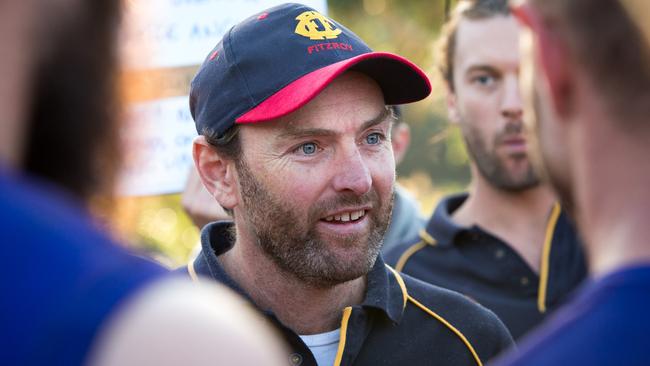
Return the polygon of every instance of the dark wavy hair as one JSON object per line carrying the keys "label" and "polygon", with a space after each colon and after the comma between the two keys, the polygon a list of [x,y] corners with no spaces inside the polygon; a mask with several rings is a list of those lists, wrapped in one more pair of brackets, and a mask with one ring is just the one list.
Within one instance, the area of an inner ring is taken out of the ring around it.
{"label": "dark wavy hair", "polygon": [[93,0],[76,2],[73,10],[63,9],[61,19],[48,20],[40,31],[37,41],[41,52],[35,66],[31,99],[32,103],[29,109],[27,134],[23,166],[27,173],[53,182],[86,202],[95,194],[111,197],[115,177],[121,160],[118,131],[121,112],[117,90],[117,33],[121,12],[121,0]]}

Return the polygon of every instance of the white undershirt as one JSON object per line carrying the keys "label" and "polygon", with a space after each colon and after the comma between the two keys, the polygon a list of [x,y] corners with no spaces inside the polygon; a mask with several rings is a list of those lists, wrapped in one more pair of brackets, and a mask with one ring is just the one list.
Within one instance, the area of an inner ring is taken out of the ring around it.
{"label": "white undershirt", "polygon": [[336,356],[340,339],[340,328],[333,331],[311,335],[300,335],[300,337],[309,348],[317,361],[318,366],[333,366]]}

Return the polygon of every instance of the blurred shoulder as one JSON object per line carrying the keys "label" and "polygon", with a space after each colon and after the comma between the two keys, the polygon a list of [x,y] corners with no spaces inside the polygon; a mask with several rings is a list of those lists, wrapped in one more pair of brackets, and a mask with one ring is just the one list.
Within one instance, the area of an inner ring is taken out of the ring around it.
{"label": "blurred shoulder", "polygon": [[283,348],[267,321],[253,309],[250,304],[222,285],[207,282],[195,283],[185,279],[171,277],[152,284],[126,302],[105,324],[95,345],[90,360],[90,364],[105,365],[154,364],[159,365],[200,364],[281,365],[286,357]]}

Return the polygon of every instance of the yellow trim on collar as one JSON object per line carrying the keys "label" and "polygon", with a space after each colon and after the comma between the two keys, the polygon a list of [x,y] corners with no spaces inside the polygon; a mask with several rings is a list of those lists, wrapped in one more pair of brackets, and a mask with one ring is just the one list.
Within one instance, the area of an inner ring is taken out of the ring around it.
{"label": "yellow trim on collar", "polygon": [[396,264],[395,269],[398,271],[402,271],[410,257],[417,252],[428,245],[425,241],[421,241],[417,243],[408,248],[407,250],[403,252]]}
{"label": "yellow trim on collar", "polygon": [[419,232],[420,237],[428,244],[434,246],[438,243],[436,241],[425,229],[421,229]]}
{"label": "yellow trim on collar", "polygon": [[550,260],[550,255],[555,228],[561,212],[561,208],[559,203],[555,203],[551,212],[546,228],[544,245],[543,246],[540,267],[539,280],[538,297],[537,306],[540,313],[546,313],[546,300],[548,283]]}
{"label": "yellow trim on collar", "polygon": [[346,307],[343,311],[343,316],[341,322],[340,339],[339,343],[336,357],[334,362],[334,366],[340,366],[342,359],[343,354],[345,347],[346,339],[347,327],[352,310],[352,307]]}
{"label": "yellow trim on collar", "polygon": [[197,282],[199,281],[199,279],[194,267],[194,261],[192,260],[190,260],[187,267],[187,270],[192,281]]}
{"label": "yellow trim on collar", "polygon": [[436,313],[419,302],[409,295],[408,300],[427,313],[439,321],[461,339],[461,340],[466,346],[469,350],[476,362],[478,366],[482,366],[483,365],[477,353],[474,348],[464,335],[460,331],[441,316]]}
{"label": "yellow trim on collar", "polygon": [[398,271],[402,271],[410,257],[420,250],[428,245],[435,246],[437,243],[433,237],[427,233],[425,229],[421,229],[419,233],[422,240],[414,244],[402,253],[396,264],[395,269]]}
{"label": "yellow trim on collar", "polygon": [[394,274],[394,275],[402,291],[404,304],[403,302],[403,308],[407,307],[406,306],[408,295],[407,289],[403,280],[401,276],[397,271],[388,265],[385,266]]}

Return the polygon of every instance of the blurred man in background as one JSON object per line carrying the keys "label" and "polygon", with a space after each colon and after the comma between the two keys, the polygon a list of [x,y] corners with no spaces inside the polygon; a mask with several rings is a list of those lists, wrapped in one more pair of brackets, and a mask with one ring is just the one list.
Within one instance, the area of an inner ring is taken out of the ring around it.
{"label": "blurred man in background", "polygon": [[121,2],[114,0],[79,1],[75,0],[0,0],[0,42],[5,49],[0,57],[0,226],[4,261],[0,278],[1,297],[0,302],[0,361],[7,365],[135,365],[214,364],[281,364],[279,345],[271,341],[272,333],[244,302],[224,288],[196,285],[164,276],[166,271],[149,261],[129,255],[96,229],[87,209],[93,197],[104,197],[112,191],[113,178],[119,164],[118,131],[119,104],[116,97],[116,36]]}
{"label": "blurred man in background", "polygon": [[647,23],[650,7],[646,1],[612,0],[531,0],[515,6],[515,11],[528,30],[521,42],[525,51],[524,77],[527,112],[526,120],[537,133],[538,148],[548,177],[562,198],[573,207],[578,227],[585,240],[592,279],[573,300],[521,346],[520,353],[505,360],[503,365],[650,365],[648,333],[650,322],[647,312],[650,305],[650,226],[647,221],[650,216],[650,122],[650,30]]}
{"label": "blurred man in background", "polygon": [[[384,236],[384,241],[382,249],[382,253],[386,253],[406,239],[416,236],[426,223],[426,219],[421,215],[419,204],[405,188],[397,183],[395,185],[393,210],[389,226]],[[411,136],[410,127],[403,118],[402,108],[399,106],[391,106],[395,119],[391,132],[391,144],[393,149],[396,167],[400,164],[407,152],[410,144]]]}
{"label": "blurred man in background", "polygon": [[522,105],[518,83],[519,73],[518,24],[510,14],[506,0],[460,0],[443,30],[440,43],[440,70],[448,90],[447,102],[450,120],[460,127],[471,162],[472,181],[469,192],[444,198],[438,205],[420,238],[405,243],[388,254],[387,261],[403,272],[428,282],[460,292],[492,310],[502,319],[516,339],[541,322],[581,281],[586,273],[584,256],[572,225],[560,207],[550,187],[540,183],[539,172],[530,164],[528,134],[522,122]]}

